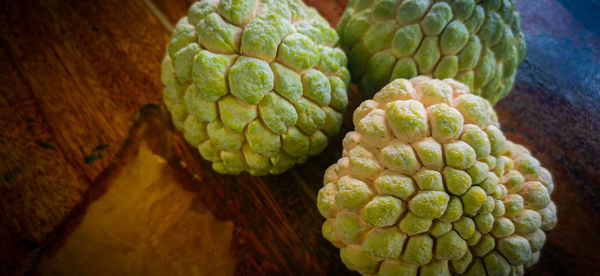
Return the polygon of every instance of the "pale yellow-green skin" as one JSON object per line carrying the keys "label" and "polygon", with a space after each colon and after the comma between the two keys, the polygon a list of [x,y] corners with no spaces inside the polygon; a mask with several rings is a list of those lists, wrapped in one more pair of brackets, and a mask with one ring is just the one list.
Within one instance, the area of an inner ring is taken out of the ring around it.
{"label": "pale yellow-green skin", "polygon": [[174,28],[162,66],[162,80],[166,87],[163,94],[165,103],[170,111],[175,127],[181,131],[187,141],[198,149],[203,158],[210,161],[217,172],[225,174],[236,174],[246,171],[253,175],[278,174],[320,152],[327,146],[329,137],[336,135],[342,122],[342,114],[348,102],[347,93],[350,77],[345,53],[335,46],[338,42],[338,35],[318,13],[315,9],[306,7],[301,0],[202,0],[191,5],[188,16],[181,19]]}
{"label": "pale yellow-green skin", "polygon": [[[516,69],[523,59],[525,52],[525,40],[520,30],[520,18],[514,7],[514,0],[383,0],[350,0],[336,28],[340,36],[340,44],[347,53],[352,77],[359,85],[360,91],[367,100],[387,83],[397,78],[410,78],[420,75],[428,75],[439,79],[454,78],[469,86],[473,94],[481,95],[493,104],[508,94],[512,87]],[[422,102],[427,105],[425,97]]]}
{"label": "pale yellow-green skin", "polygon": [[550,198],[554,185],[550,174],[526,149],[507,140],[499,128],[496,114],[484,98],[470,94],[467,86],[451,79],[439,80],[421,76],[409,80],[397,79],[386,86],[370,100],[364,102],[355,110],[353,118],[355,131],[349,132],[343,140],[343,157],[325,171],[324,186],[318,193],[317,207],[326,220],[323,226],[323,236],[340,249],[342,260],[349,269],[368,275],[446,275],[455,274],[478,275],[522,275],[524,269],[536,263],[546,238],[544,231],[552,230],[556,223],[556,207]]}

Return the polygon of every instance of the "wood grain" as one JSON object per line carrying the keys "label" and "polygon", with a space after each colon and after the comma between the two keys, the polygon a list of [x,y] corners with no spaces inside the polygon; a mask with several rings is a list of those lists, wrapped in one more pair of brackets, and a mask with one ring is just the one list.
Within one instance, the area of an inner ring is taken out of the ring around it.
{"label": "wood grain", "polygon": [[58,146],[53,132],[39,108],[39,104],[33,96],[29,87],[17,69],[4,44],[0,50],[0,58],[3,65],[0,70],[0,78],[2,82],[0,98],[0,128],[2,132],[0,143],[0,165],[2,177],[0,179],[0,203],[1,209],[0,218],[2,222],[0,229],[0,250],[3,260],[0,271],[4,271],[9,267],[14,267],[19,263],[24,261],[24,253],[36,248],[54,229],[80,201],[90,183],[83,175],[67,158]]}
{"label": "wood grain", "polygon": [[3,62],[2,115],[3,136],[1,152],[3,161],[0,173],[4,176],[0,185],[2,193],[2,240],[9,244],[3,245],[2,256],[0,271],[11,271],[24,261],[27,255],[48,239],[73,209],[81,202],[82,196],[96,177],[111,163],[122,144],[137,109],[144,103],[160,100],[161,85],[159,80],[160,62],[168,36],[167,32],[140,1],[60,1],[23,1],[0,2],[1,53]]}
{"label": "wood grain", "polygon": [[[170,34],[157,17],[156,10],[174,25],[194,0],[152,0],[156,11],[150,10],[146,0],[116,1],[35,0],[18,2],[0,1],[0,92],[0,222],[0,274],[42,273],[40,264],[60,251],[66,239],[82,225],[90,205],[109,193],[113,182],[108,180],[118,167],[132,160],[122,156],[134,156],[137,148],[127,143],[136,113],[144,103],[161,101],[160,63]],[[321,185],[323,171],[340,156],[342,134],[351,129],[351,112],[361,100],[354,86],[340,135],[331,139],[329,146],[322,154],[279,176],[252,177],[248,175],[224,176],[214,173],[205,161],[175,133],[173,142],[176,158],[166,151],[159,154],[167,159],[182,193],[195,196],[190,208],[207,208],[217,220],[234,223],[230,253],[236,258],[236,274],[349,274],[339,259],[339,252],[320,236],[322,219],[315,206],[315,196]],[[600,233],[600,167],[597,160],[600,153],[600,127],[596,106],[592,104],[576,105],[573,97],[586,101],[577,92],[581,87],[553,75],[541,85],[532,85],[531,76],[548,76],[553,64],[550,60],[540,67],[528,59],[520,69],[521,80],[509,96],[497,105],[500,122],[509,138],[530,148],[532,152],[555,176],[556,190],[552,196],[558,206],[559,222],[557,228],[550,233],[539,264],[527,272],[536,275],[588,275],[600,272]],[[544,5],[553,8],[540,14],[530,14],[538,10],[521,4],[524,27],[533,30],[561,18],[570,22],[569,14],[553,12],[561,6],[554,0],[544,0]],[[333,26],[337,23],[347,1],[304,0],[308,4],[316,7]],[[585,69],[586,78],[597,82],[582,94],[591,97],[599,93],[597,71]],[[542,60],[549,57],[536,48],[530,48],[528,55]],[[587,43],[593,45],[598,37],[586,34]],[[564,96],[556,91],[572,91],[577,96]],[[564,27],[554,31],[578,32]],[[594,58],[578,62],[594,64]]]}

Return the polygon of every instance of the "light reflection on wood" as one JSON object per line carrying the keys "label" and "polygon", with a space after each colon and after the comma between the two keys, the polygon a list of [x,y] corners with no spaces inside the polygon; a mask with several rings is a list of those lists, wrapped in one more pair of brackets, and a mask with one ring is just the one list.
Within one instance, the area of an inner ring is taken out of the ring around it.
{"label": "light reflection on wood", "polygon": [[155,134],[170,131],[152,118],[152,114],[145,119],[143,113],[132,130],[129,142],[122,151],[121,164],[117,164],[99,185],[103,186],[105,190],[84,209],[79,220],[79,224],[72,227],[52,250],[39,263],[35,274],[52,275],[230,275],[234,273],[236,261],[230,252],[234,226],[232,221],[218,221],[209,210],[203,206],[198,197],[205,196],[185,189],[178,181],[184,181],[176,174],[177,170],[171,167],[165,158],[155,153],[168,156],[170,140],[157,138],[166,136]]}

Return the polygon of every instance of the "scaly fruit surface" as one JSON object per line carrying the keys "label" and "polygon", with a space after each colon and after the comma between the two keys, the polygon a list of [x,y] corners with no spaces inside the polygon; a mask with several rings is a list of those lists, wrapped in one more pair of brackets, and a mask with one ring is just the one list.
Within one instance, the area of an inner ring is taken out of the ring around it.
{"label": "scaly fruit surface", "polygon": [[420,76],[409,80],[397,79],[386,86],[370,100],[364,101],[353,114],[355,130],[347,134],[343,141],[343,157],[325,171],[324,186],[318,193],[317,207],[326,220],[322,227],[322,235],[340,250],[341,259],[348,268],[369,275],[447,275],[454,274],[477,275],[522,275],[525,269],[537,262],[546,237],[545,231],[551,230],[557,222],[556,207],[550,197],[554,187],[551,175],[524,147],[508,141],[500,130],[495,112],[485,99],[469,93],[468,87],[452,79],[440,80]]}
{"label": "scaly fruit surface", "polygon": [[347,91],[350,75],[346,68],[347,60],[345,53],[335,46],[338,42],[338,35],[318,13],[315,9],[306,7],[301,0],[202,0],[191,5],[188,15],[179,21],[173,31],[162,66],[162,81],[166,86],[163,96],[176,128],[182,131],[186,140],[198,149],[203,158],[212,162],[213,169],[222,174],[236,174],[246,171],[255,175],[282,173],[295,164],[304,162],[308,156],[320,153],[326,146],[329,138],[337,133],[342,121],[342,114],[348,102]]}
{"label": "scaly fruit surface", "polygon": [[342,48],[348,53],[350,71],[354,80],[359,83],[360,92],[367,99],[389,82],[397,78],[410,78],[419,75],[428,75],[439,79],[452,78],[468,85],[472,94],[480,95],[494,104],[509,93],[512,88],[517,65],[523,60],[525,49],[525,40],[520,30],[520,18],[514,7],[514,0],[444,0],[440,1],[422,0],[350,0],[336,30],[340,35]]}

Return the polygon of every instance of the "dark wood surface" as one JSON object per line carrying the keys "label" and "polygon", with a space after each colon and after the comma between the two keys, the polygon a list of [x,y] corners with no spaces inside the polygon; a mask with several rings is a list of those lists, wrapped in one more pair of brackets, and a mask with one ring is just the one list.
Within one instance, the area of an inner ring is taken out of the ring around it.
{"label": "dark wood surface", "polygon": [[[340,156],[342,134],[334,139],[324,153],[281,175],[260,177],[218,175],[175,133],[171,140],[161,107],[147,104],[161,100],[160,63],[169,35],[168,26],[184,15],[192,0],[168,1],[164,0],[86,1],[31,0],[27,1],[0,1],[0,130],[0,274],[28,274],[76,273],[75,267],[93,269],[85,260],[101,264],[122,252],[124,261],[113,266],[130,264],[139,270],[116,270],[112,272],[147,273],[160,266],[154,273],[192,265],[189,256],[197,256],[200,271],[210,263],[211,256],[201,255],[198,250],[221,248],[213,258],[227,261],[222,271],[244,274],[341,274],[347,272],[339,260],[338,251],[320,236],[321,217],[314,203],[325,168]],[[511,94],[496,106],[500,121],[508,138],[527,146],[554,175],[556,188],[551,198],[558,204],[559,224],[549,235],[540,262],[528,273],[543,275],[586,275],[600,272],[600,160],[600,107],[600,41],[598,29],[582,16],[576,1],[565,4],[552,0],[538,1],[516,1],[528,46],[527,58],[520,67],[516,85]],[[142,154],[145,143],[168,163],[163,172],[181,189],[170,190],[164,185],[150,193],[158,209],[126,209],[109,198],[129,191],[117,183]],[[136,242],[136,246],[99,231],[84,232],[94,228],[93,221],[104,221],[115,229],[130,229],[129,233],[161,233]],[[305,0],[307,4],[314,6],[333,24],[339,19],[346,1]],[[135,212],[142,223],[125,228],[122,221],[95,210],[103,206],[123,215]],[[83,249],[89,256],[69,257],[78,252],[77,241],[91,236],[104,242]],[[348,116],[361,99],[353,89],[342,133],[351,129]],[[198,233],[212,233],[215,243],[208,247]],[[82,259],[77,265],[68,262],[73,259]],[[231,235],[216,235],[220,230]]]}

